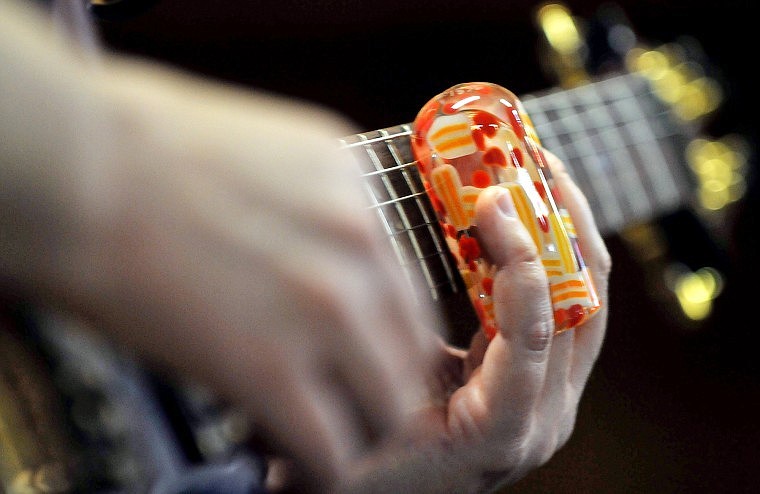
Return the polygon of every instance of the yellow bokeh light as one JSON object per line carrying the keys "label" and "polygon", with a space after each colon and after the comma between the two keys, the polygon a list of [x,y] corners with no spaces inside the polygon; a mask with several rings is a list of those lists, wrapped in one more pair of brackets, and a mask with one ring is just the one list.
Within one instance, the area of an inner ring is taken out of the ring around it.
{"label": "yellow bokeh light", "polygon": [[693,273],[687,273],[680,276],[675,287],[675,292],[682,309],[686,316],[694,320],[699,320],[703,319],[709,315],[712,309],[713,301],[722,289],[722,277],[715,269],[708,267],[700,269]]}
{"label": "yellow bokeh light", "polygon": [[569,11],[565,6],[553,3],[545,5],[538,10],[537,17],[540,25],[550,45],[558,52],[562,54],[574,53],[580,48],[582,41],[575,23]]}
{"label": "yellow bokeh light", "polygon": [[669,69],[670,65],[667,57],[661,52],[654,50],[650,50],[640,53],[636,60],[635,64],[639,72],[640,72],[648,78],[654,80],[661,79]]}

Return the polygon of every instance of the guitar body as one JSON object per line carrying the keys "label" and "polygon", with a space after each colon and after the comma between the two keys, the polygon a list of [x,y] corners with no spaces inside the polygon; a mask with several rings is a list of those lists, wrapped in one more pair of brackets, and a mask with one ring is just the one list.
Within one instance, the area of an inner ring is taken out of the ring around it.
{"label": "guitar body", "polygon": [[[757,304],[757,192],[750,181],[748,195],[716,229],[707,228],[686,198],[692,180],[679,169],[674,180],[682,200],[638,217],[606,218],[602,210],[605,185],[586,179],[590,199],[600,201],[597,210],[613,260],[608,336],[580,407],[576,430],[570,441],[550,462],[504,493],[583,493],[754,492],[760,483],[758,447],[760,443],[760,360],[755,357],[760,338],[753,309]],[[377,129],[411,120],[421,103],[448,86],[468,80],[494,81],[521,95],[541,96],[555,84],[536,62],[538,40],[530,4],[481,1],[476,12],[468,2],[449,2],[444,8],[390,1],[381,12],[360,2],[305,6],[306,12],[272,1],[259,16],[225,14],[250,12],[250,2],[235,1],[213,8],[206,2],[165,0],[128,18],[109,18],[98,25],[104,41],[114,49],[155,58],[225,80],[318,101],[347,115],[363,129]],[[1,418],[17,417],[18,436],[0,435],[3,456],[9,444],[25,453],[16,464],[0,462],[0,468],[31,478],[46,464],[61,481],[51,492],[147,492],[159,475],[149,465],[168,465],[167,469],[178,473],[210,465],[200,476],[226,484],[223,493],[245,492],[263,471],[239,436],[206,436],[231,424],[223,406],[201,392],[193,394],[154,378],[115,353],[89,364],[111,378],[120,373],[124,379],[88,381],[84,375],[68,388],[55,376],[66,350],[43,328],[51,320],[21,317],[16,312],[4,322],[2,350],[10,355],[0,363],[0,389],[13,388],[12,403],[4,401]],[[622,3],[643,38],[661,39],[682,33],[698,35],[710,59],[723,70],[720,77],[731,84],[724,112],[710,122],[708,132],[740,132],[755,144],[757,128],[747,109],[756,98],[756,90],[741,76],[744,60],[734,56],[748,30],[750,15],[734,2],[719,8],[687,2]],[[650,270],[623,235],[624,226],[651,219],[667,234],[668,257],[694,269],[710,264],[724,274],[725,285],[709,317],[696,326],[674,315],[659,288],[653,288]],[[441,264],[429,273],[432,294],[449,314],[451,341],[464,346],[476,324],[456,277],[445,271],[446,257],[433,242],[424,246]],[[73,401],[94,392],[102,402],[128,413],[120,432],[136,431],[131,441],[107,441],[109,420],[100,415],[85,421],[70,408]],[[570,160],[574,144],[545,139],[545,147]],[[344,144],[366,155],[366,149],[355,142],[378,137],[373,132],[345,139]],[[592,16],[599,2],[575,2],[579,15]],[[22,418],[31,406],[44,411],[42,417]],[[389,154],[387,142],[381,138],[376,143],[377,153]],[[730,31],[716,31],[715,25],[731,25]],[[45,397],[33,403],[20,395]],[[527,107],[533,117],[547,112]],[[213,465],[230,466],[223,475]],[[44,426],[61,434],[41,433]],[[399,211],[391,196],[388,208]],[[396,126],[386,132],[406,132]],[[646,185],[647,193],[660,182]]]}

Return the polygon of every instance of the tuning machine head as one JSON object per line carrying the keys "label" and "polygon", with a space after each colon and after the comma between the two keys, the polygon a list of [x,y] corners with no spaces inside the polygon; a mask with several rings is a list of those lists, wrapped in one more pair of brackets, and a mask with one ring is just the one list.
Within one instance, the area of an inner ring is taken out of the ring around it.
{"label": "tuning machine head", "polygon": [[626,57],[626,66],[630,72],[639,73],[649,80],[655,95],[671,109],[674,116],[684,122],[699,121],[712,113],[722,104],[724,96],[722,88],[717,80],[707,75],[703,64],[698,60],[688,57],[688,53],[694,51],[696,42],[690,40],[690,46],[673,42],[653,48],[638,46],[629,52]]}

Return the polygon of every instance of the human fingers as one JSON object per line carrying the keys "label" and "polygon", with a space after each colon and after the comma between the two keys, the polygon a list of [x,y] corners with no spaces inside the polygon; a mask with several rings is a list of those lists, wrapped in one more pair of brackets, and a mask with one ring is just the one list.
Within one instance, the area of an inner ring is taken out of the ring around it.
{"label": "human fingers", "polygon": [[[348,132],[337,120],[316,109],[261,96],[248,96],[189,81],[176,75],[160,74],[153,83],[119,84],[121,97],[138,104],[113,106],[139,109],[137,131],[125,133],[136,164],[122,171],[136,196],[128,199],[130,215],[144,228],[153,228],[160,241],[146,244],[167,246],[164,252],[148,252],[162,283],[152,283],[157,309],[175,326],[193,325],[198,334],[213,327],[208,341],[193,359],[184,351],[181,360],[197,365],[182,367],[197,377],[214,377],[234,402],[245,401],[246,409],[313,476],[334,476],[345,458],[357,455],[368,445],[363,426],[384,437],[404,421],[405,412],[422,388],[415,384],[427,366],[430,331],[423,312],[411,308],[412,288],[400,289],[401,278],[376,244],[387,241],[370,222],[357,167],[337,150],[337,137]],[[213,351],[214,341],[238,332],[248,335],[236,347],[238,362],[223,351]],[[181,344],[159,346],[157,360],[167,359]],[[240,371],[242,353],[248,352],[249,365]],[[146,260],[138,257],[133,264],[145,267]],[[144,230],[133,236],[146,239]],[[133,94],[132,87],[147,88]]]}
{"label": "human fingers", "polygon": [[[393,268],[380,266],[382,255],[373,261],[372,235],[343,241],[334,235],[325,238],[319,228],[304,225],[295,219],[268,223],[266,245],[260,245],[260,227],[253,219],[228,230],[229,236],[219,234],[203,236],[213,243],[202,250],[213,254],[201,265],[218,275],[206,281],[215,286],[213,305],[202,312],[216,312],[235,327],[248,327],[257,336],[257,344],[248,346],[252,358],[258,362],[258,373],[267,372],[269,359],[258,359],[254,356],[286,347],[289,356],[271,362],[280,371],[268,371],[277,382],[277,374],[290,372],[290,367],[306,360],[314,365],[303,365],[301,376],[335,398],[330,409],[318,402],[298,400],[290,393],[279,402],[284,411],[291,410],[287,398],[293,398],[296,405],[305,410],[315,406],[321,415],[341,417],[336,423],[354,424],[341,433],[341,428],[331,434],[315,434],[313,441],[288,441],[290,448],[300,447],[299,460],[311,459],[320,452],[319,438],[353,436],[352,451],[342,450],[349,442],[332,441],[336,457],[353,456],[372,446],[371,442],[387,437],[403,425],[410,409],[422,400],[425,392],[421,378],[429,364],[430,345],[426,347],[421,337],[409,335],[421,312],[406,315],[406,327],[399,322],[400,305],[390,298],[389,293],[410,292],[389,282]],[[352,219],[349,215],[342,218],[355,226],[345,231],[360,237],[359,230],[373,230],[362,222],[362,216]],[[273,434],[294,435],[293,426],[275,421],[269,424]],[[246,377],[239,385],[266,393],[268,381],[255,382]],[[279,412],[273,412],[258,417],[264,423]],[[236,218],[228,209],[225,218]]]}
{"label": "human fingers", "polygon": [[570,176],[564,164],[553,153],[546,152],[556,185],[571,216],[577,232],[579,245],[601,303],[601,307],[593,317],[573,333],[574,344],[570,360],[567,364],[570,382],[573,388],[580,391],[585,383],[598,356],[605,336],[608,310],[608,283],[612,262],[602,235],[597,227],[586,197]]}
{"label": "human fingers", "polygon": [[[336,276],[336,272],[323,272],[324,280],[345,280],[343,299],[353,298],[354,307],[364,312],[365,325],[383,326],[367,333],[367,337],[386,339],[385,346],[391,345],[413,352],[414,365],[420,368],[429,367],[429,362],[436,356],[435,333],[440,324],[421,287],[421,280],[407,278],[392,251],[388,237],[384,232],[375,211],[371,210],[360,168],[352,154],[337,148],[337,137],[348,131],[339,118],[313,109],[282,103],[275,116],[269,116],[257,125],[245,120],[239,127],[251,127],[251,136],[258,136],[256,143],[246,139],[242,151],[235,140],[231,143],[236,149],[234,163],[257,163],[257,167],[237,166],[232,170],[226,169],[211,178],[215,181],[225,180],[224,185],[237,193],[244,211],[241,216],[252,209],[271,211],[276,221],[289,223],[292,227],[274,247],[292,264],[304,260],[303,270],[307,271],[316,265],[311,251],[299,251],[297,247],[321,244],[339,258],[344,258],[349,269],[340,268],[341,276]],[[347,286],[349,280],[361,280],[357,285]]]}
{"label": "human fingers", "polygon": [[[279,271],[274,276],[284,280],[283,294],[292,294],[291,300],[312,297],[311,309],[316,317],[331,319],[331,324],[315,325],[294,330],[321,331],[321,343],[330,347],[342,380],[348,384],[373,425],[383,430],[402,419],[403,411],[417,394],[416,377],[429,367],[434,354],[432,309],[414,301],[421,298],[405,281],[399,263],[392,258],[388,242],[363,196],[364,190],[358,167],[349,153],[338,151],[335,135],[347,131],[326,115],[307,108],[283,104],[272,114],[252,122],[233,112],[237,128],[249,129],[256,140],[219,140],[229,145],[233,158],[218,163],[243,163],[249,166],[212,166],[201,171],[209,177],[205,182],[219,185],[218,198],[208,202],[213,205],[224,204],[228,211],[212,209],[205,214],[211,227],[221,228],[239,242],[239,252],[266,251],[267,262]],[[240,220],[218,226],[220,216]],[[216,124],[213,128],[227,129],[229,125]],[[226,119],[229,113],[216,110]]]}
{"label": "human fingers", "polygon": [[606,288],[611,265],[611,259],[604,240],[595,222],[594,215],[584,194],[571,177],[565,165],[556,155],[544,150],[545,155],[549,163],[552,175],[561,195],[564,204],[568,210],[578,233],[578,239],[585,263],[595,277],[594,281],[602,284],[601,288]]}
{"label": "human fingers", "polygon": [[186,338],[196,340],[194,346],[201,347],[194,357],[188,355],[187,349],[177,349],[184,360],[191,360],[196,373],[200,369],[205,381],[247,415],[260,452],[272,453],[287,460],[295,474],[289,480],[296,483],[300,492],[317,492],[327,490],[348,474],[350,463],[365,453],[366,444],[361,439],[364,434],[355,415],[352,399],[325,369],[324,363],[314,350],[311,354],[272,344],[262,349],[262,342],[247,331],[237,333],[228,331],[201,344],[202,337],[189,334]]}
{"label": "human fingers", "polygon": [[577,231],[582,255],[594,278],[594,285],[603,307],[583,324],[555,336],[549,357],[546,380],[536,415],[543,426],[537,432],[534,439],[537,443],[535,462],[542,463],[569,439],[573,429],[578,405],[589,373],[598,354],[604,334],[607,305],[606,288],[605,248],[601,237],[593,222],[587,201],[570,177],[563,164],[556,156],[546,152],[557,188],[555,192],[569,211]]}
{"label": "human fingers", "polygon": [[482,412],[492,423],[493,431],[501,431],[503,436],[519,441],[530,430],[533,409],[542,389],[546,372],[546,361],[551,344],[554,326],[546,276],[536,248],[529,234],[518,218],[509,192],[503,188],[491,187],[482,192],[476,205],[476,218],[479,238],[487,256],[496,267],[493,291],[495,310],[499,331],[487,348],[480,371],[475,377],[482,390]]}
{"label": "human fingers", "polygon": [[[408,286],[393,283],[382,273],[383,268],[352,252],[332,252],[328,245],[323,253],[312,244],[310,260],[314,263],[308,271],[290,272],[282,277],[298,284],[299,303],[307,307],[316,307],[318,312],[312,315],[309,325],[323,353],[324,365],[353,401],[353,408],[358,412],[369,435],[367,439],[386,436],[403,427],[411,414],[426,397],[425,379],[433,367],[436,344],[432,327],[422,327],[430,319],[420,307],[405,310],[398,298],[402,292],[409,297],[414,296]],[[425,339],[415,332],[428,334]]]}
{"label": "human fingers", "polygon": [[[234,403],[239,403],[297,465],[312,484],[322,485],[342,476],[347,459],[363,454],[371,445],[365,427],[377,438],[387,437],[404,422],[405,411],[422,386],[415,387],[414,373],[424,372],[426,351],[420,335],[424,328],[399,322],[398,305],[391,299],[392,271],[376,253],[374,229],[366,223],[361,202],[328,214],[299,215],[293,210],[302,198],[291,196],[284,211],[276,201],[264,202],[259,192],[266,184],[251,185],[252,197],[228,193],[227,181],[205,168],[193,176],[181,175],[159,181],[154,171],[152,182],[138,190],[148,199],[134,202],[152,207],[146,212],[130,207],[128,224],[141,227],[131,235],[143,247],[123,253],[129,261],[122,264],[138,299],[162,316],[168,330],[155,323],[124,325],[124,334],[136,333],[135,328],[150,328],[176,337],[159,345],[152,331],[142,331],[141,351],[152,352],[156,361],[179,360],[172,363],[184,373],[209,382]],[[220,349],[214,339],[224,340],[238,333],[237,344]],[[342,195],[335,201],[342,205],[352,200]],[[330,194],[338,197],[342,183]],[[230,162],[223,153],[219,161]]]}

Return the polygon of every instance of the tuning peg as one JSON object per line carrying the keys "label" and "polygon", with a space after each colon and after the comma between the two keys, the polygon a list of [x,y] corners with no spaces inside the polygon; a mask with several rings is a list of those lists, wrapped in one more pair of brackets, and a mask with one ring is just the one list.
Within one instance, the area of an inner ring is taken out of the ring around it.
{"label": "tuning peg", "polygon": [[656,48],[638,47],[630,51],[625,59],[629,71],[639,73],[649,80],[657,97],[671,108],[673,115],[682,121],[689,122],[701,119],[715,111],[723,101],[723,91],[716,80],[705,75],[703,64],[687,58],[688,49],[677,43],[667,43]]}
{"label": "tuning peg", "polygon": [[540,57],[545,66],[545,70],[558,78],[560,86],[567,87],[572,87],[587,83],[590,79],[585,67],[588,54],[588,50],[583,34],[583,28],[579,20],[573,16],[568,7],[560,3],[544,3],[536,10],[535,21],[543,36],[543,45],[544,57]]}
{"label": "tuning peg", "polygon": [[698,185],[697,196],[701,208],[707,213],[720,210],[732,203],[739,201],[744,195],[746,188],[746,174],[749,150],[745,139],[737,135],[729,135],[717,140],[703,138],[693,139],[686,148],[686,159],[697,180]]}

